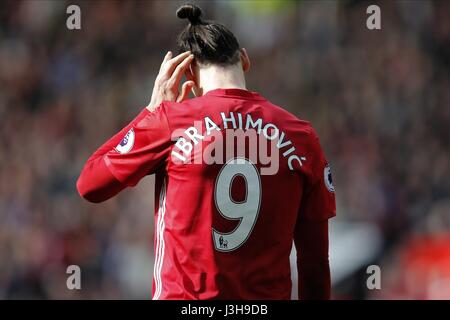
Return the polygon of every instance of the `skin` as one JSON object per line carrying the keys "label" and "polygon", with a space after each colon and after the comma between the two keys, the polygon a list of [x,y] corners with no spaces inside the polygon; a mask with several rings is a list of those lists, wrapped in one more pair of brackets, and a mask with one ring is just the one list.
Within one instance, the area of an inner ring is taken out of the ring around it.
{"label": "skin", "polygon": [[[188,51],[172,57],[172,51],[167,53],[162,63],[154,84],[151,100],[146,109],[152,111],[164,101],[172,101],[181,102],[188,98],[189,92],[192,91],[195,96],[201,96],[209,91],[220,88],[233,88],[246,89],[244,73],[248,72],[250,68],[250,60],[245,49],[240,49],[240,61],[236,64],[224,67],[212,64],[205,65],[201,65],[195,62],[194,56]],[[183,75],[186,77],[186,81],[180,87]]]}

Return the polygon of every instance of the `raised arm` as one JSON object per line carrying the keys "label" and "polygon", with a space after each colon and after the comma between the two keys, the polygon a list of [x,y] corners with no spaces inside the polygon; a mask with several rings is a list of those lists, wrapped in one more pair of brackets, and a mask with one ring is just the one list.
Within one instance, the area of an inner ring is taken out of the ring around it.
{"label": "raised arm", "polygon": [[129,124],[105,143],[96,151],[91,156],[87,161],[77,181],[77,189],[81,197],[90,202],[97,203],[102,202],[114,196],[124,189],[126,186],[119,182],[107,166],[106,154],[110,152],[124,140],[127,133],[134,126],[142,119],[143,119],[148,111],[145,109]]}
{"label": "raised arm", "polygon": [[84,199],[96,203],[104,201],[114,196],[128,186],[133,186],[144,176],[153,172],[164,160],[167,155],[167,151],[170,146],[170,132],[167,119],[162,106],[163,101],[175,101],[180,102],[186,99],[194,84],[192,80],[184,82],[179,92],[179,87],[183,76],[193,60],[193,56],[189,51],[172,58],[172,53],[169,51],[164,58],[154,85],[151,99],[149,105],[129,124],[100,147],[87,161],[77,181],[77,190]]}

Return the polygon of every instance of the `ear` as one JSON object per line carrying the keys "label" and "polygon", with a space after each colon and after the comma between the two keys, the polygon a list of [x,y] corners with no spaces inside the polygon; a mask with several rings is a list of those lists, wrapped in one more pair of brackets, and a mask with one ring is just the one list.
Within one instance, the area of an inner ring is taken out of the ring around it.
{"label": "ear", "polygon": [[199,67],[195,61],[195,59],[186,70],[185,73],[186,78],[188,81],[192,81],[194,82],[194,86],[191,90],[193,94],[197,97],[202,95],[202,90],[200,90],[199,83]]}
{"label": "ear", "polygon": [[185,70],[185,74],[184,74],[187,80],[192,81],[196,82],[194,83],[196,84],[198,83],[195,70],[196,68],[196,66],[194,66],[194,62],[193,62],[188,66],[190,67]]}
{"label": "ear", "polygon": [[250,59],[245,48],[241,48],[240,51],[240,55],[242,66],[244,72],[248,72],[250,68],[251,64]]}

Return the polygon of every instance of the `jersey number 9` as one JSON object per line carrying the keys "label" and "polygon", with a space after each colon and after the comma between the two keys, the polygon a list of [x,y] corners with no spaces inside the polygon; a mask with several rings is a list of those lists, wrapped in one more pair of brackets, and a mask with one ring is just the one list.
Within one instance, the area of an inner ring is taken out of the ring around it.
{"label": "jersey number 9", "polygon": [[[221,252],[229,252],[237,249],[245,243],[250,236],[259,214],[261,199],[261,182],[259,172],[253,163],[247,159],[243,158],[233,158],[222,167],[217,177],[214,194],[215,204],[218,211],[225,219],[232,220],[240,220],[237,226],[232,232],[224,233],[212,228],[213,240],[215,249]],[[232,199],[231,191],[234,179],[239,175],[245,180],[246,186],[245,200],[237,202]]]}

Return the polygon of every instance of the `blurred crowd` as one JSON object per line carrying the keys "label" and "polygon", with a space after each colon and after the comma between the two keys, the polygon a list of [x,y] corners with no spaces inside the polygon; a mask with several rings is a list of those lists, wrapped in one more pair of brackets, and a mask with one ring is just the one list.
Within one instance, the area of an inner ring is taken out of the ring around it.
{"label": "blurred crowd", "polygon": [[[186,22],[176,19],[175,12],[181,1],[27,1],[5,0],[0,5],[0,298],[150,298],[153,256],[153,177],[148,177],[137,186],[102,204],[92,205],[79,198],[75,187],[76,179],[87,157],[102,143],[130,121],[149,101],[153,82],[164,54],[175,49],[175,38]],[[252,59],[252,67],[247,79],[248,87],[302,118],[311,121],[318,133],[333,171],[337,195],[339,221],[362,221],[378,226],[383,236],[383,253],[376,261],[389,269],[389,284],[374,297],[430,298],[427,276],[419,288],[410,289],[400,277],[411,264],[403,262],[419,239],[443,243],[440,261],[450,267],[448,255],[450,222],[450,3],[446,1],[277,1],[275,5],[267,1],[197,1],[206,17],[220,20],[233,31]],[[72,291],[66,289],[66,267],[72,264],[80,265],[82,272],[82,290]],[[373,2],[380,5],[382,30],[366,29],[366,7]],[[66,8],[75,2],[81,9],[81,30],[68,30]],[[347,298],[361,297],[355,293],[345,292]],[[427,257],[431,266],[438,260]],[[440,278],[450,282],[448,273]],[[437,268],[431,268],[435,280]]]}

